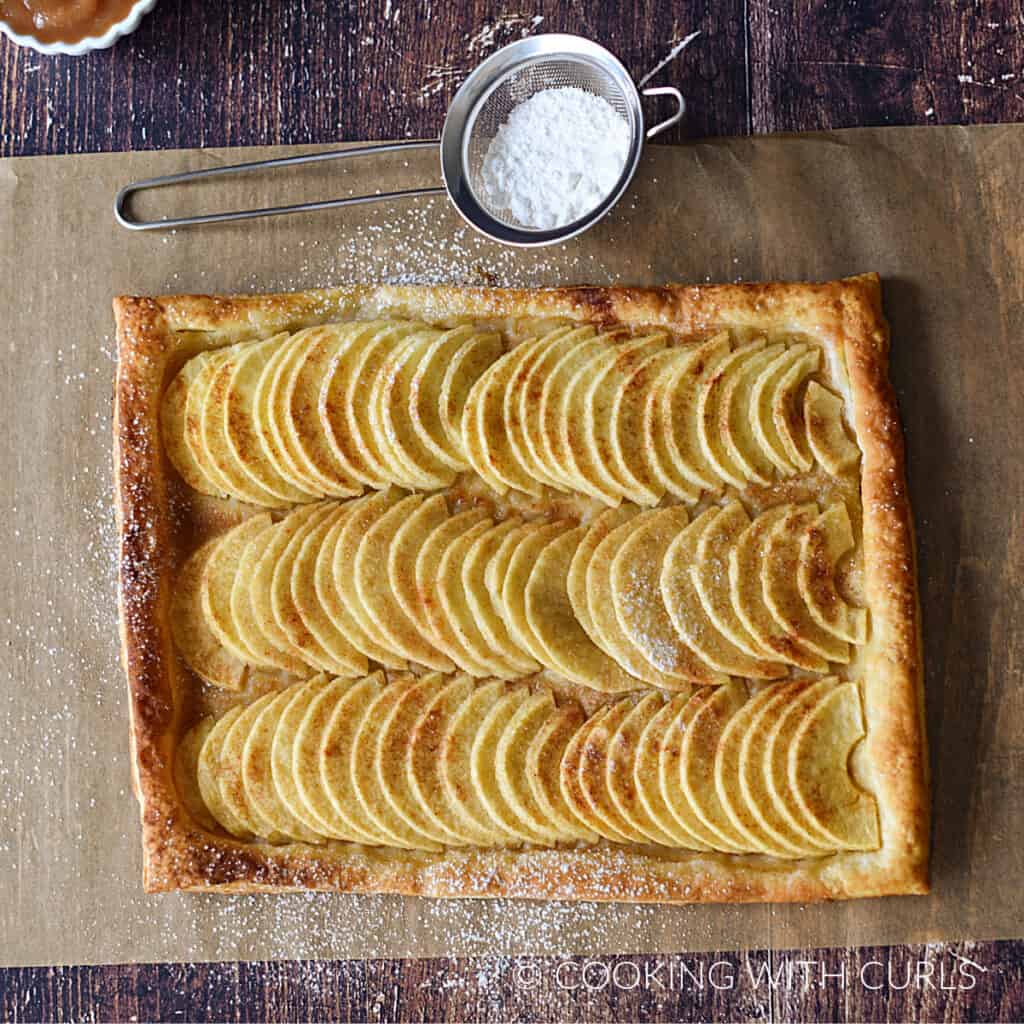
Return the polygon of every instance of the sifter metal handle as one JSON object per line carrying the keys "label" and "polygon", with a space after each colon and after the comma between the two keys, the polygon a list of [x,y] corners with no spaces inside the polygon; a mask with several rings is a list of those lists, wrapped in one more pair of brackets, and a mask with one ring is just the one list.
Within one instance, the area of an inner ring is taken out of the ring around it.
{"label": "sifter metal handle", "polygon": [[649,129],[645,135],[645,139],[650,139],[679,123],[685,112],[686,105],[683,95],[677,88],[669,86],[643,88],[642,93],[643,97],[651,97],[664,95],[673,97],[677,104],[677,109],[673,115]]}
{"label": "sifter metal handle", "polygon": [[122,188],[115,197],[114,210],[115,218],[123,227],[138,231],[175,228],[192,225],[260,218],[277,215],[311,211],[419,196],[445,193],[445,187],[420,188],[309,202],[291,205],[194,215],[185,217],[145,220],[134,217],[126,210],[131,197],[137,193],[206,178],[370,155],[402,149],[437,147],[440,140],[417,140],[382,144],[357,148],[258,161],[191,171],[136,181]]}

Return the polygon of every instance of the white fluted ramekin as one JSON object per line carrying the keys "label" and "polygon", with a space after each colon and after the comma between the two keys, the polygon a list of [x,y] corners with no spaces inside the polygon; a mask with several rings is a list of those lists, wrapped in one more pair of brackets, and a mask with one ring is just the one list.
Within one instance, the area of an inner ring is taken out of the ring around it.
{"label": "white fluted ramekin", "polygon": [[101,36],[91,36],[75,42],[43,42],[30,35],[16,32],[4,21],[0,20],[0,31],[19,46],[25,46],[44,54],[80,55],[96,50],[108,49],[121,38],[133,32],[138,26],[142,18],[155,7],[157,0],[138,0],[125,18],[112,25]]}

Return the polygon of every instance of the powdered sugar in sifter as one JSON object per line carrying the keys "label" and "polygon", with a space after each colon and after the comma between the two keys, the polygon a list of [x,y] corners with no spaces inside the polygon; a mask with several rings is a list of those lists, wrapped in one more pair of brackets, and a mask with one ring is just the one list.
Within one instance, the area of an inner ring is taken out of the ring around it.
{"label": "powdered sugar in sifter", "polygon": [[[667,86],[642,89],[643,97],[670,96],[677,102],[672,116],[646,130],[640,91],[621,62],[604,47],[580,37],[562,34],[544,34],[517,41],[492,54],[466,80],[455,95],[446,117],[440,140],[399,142],[199,170],[144,180],[127,185],[116,196],[114,211],[119,224],[133,230],[169,229],[200,224],[248,219],[445,193],[460,213],[476,230],[496,241],[517,246],[541,246],[566,240],[581,233],[605,216],[622,196],[636,172],[644,141],[677,124],[683,116],[685,101],[677,88]],[[568,224],[548,229],[535,229],[517,223],[509,211],[495,208],[481,182],[481,171],[488,146],[513,109],[543,89],[575,87],[602,98],[628,123],[630,142],[624,167],[614,188],[587,214]],[[317,201],[291,205],[149,220],[136,219],[127,211],[131,198],[139,192],[214,177],[333,160],[360,157],[403,149],[438,147],[444,187],[429,187]]]}

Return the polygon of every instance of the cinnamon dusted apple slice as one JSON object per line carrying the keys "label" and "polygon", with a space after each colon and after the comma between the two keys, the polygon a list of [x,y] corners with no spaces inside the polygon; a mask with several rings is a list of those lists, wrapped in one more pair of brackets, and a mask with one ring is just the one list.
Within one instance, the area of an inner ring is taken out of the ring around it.
{"label": "cinnamon dusted apple slice", "polygon": [[[482,676],[492,675],[504,679],[514,679],[524,674],[491,643],[480,628],[468,595],[464,574],[468,554],[482,537],[493,530],[493,520],[487,519],[479,522],[449,543],[441,559],[436,576],[435,593],[440,606],[434,609],[438,621],[445,623],[452,634],[460,652],[465,651],[470,657],[465,667],[468,672],[470,662],[481,667],[481,672],[471,673]],[[481,569],[479,576],[480,598],[487,597]]]}
{"label": "cinnamon dusted apple slice", "polygon": [[777,678],[783,671],[778,663],[751,656],[733,643],[719,630],[702,605],[690,570],[696,557],[696,546],[709,521],[721,514],[717,507],[711,507],[679,533],[666,552],[660,579],[662,597],[674,627],[686,645],[714,670],[732,675],[754,678]]}
{"label": "cinnamon dusted apple slice", "polygon": [[227,383],[224,404],[225,433],[233,456],[255,484],[274,495],[277,507],[314,500],[316,495],[296,486],[279,471],[270,457],[257,428],[255,413],[257,389],[263,373],[274,354],[282,347],[289,335],[281,334],[272,338],[245,346],[234,360],[234,370]]}
{"label": "cinnamon dusted apple slice", "polygon": [[253,833],[231,808],[222,795],[219,782],[221,770],[220,754],[225,738],[238,717],[245,709],[245,705],[235,705],[226,712],[212,725],[200,750],[196,770],[197,785],[203,802],[216,822],[228,833],[240,839],[252,839]]}
{"label": "cinnamon dusted apple slice", "polygon": [[851,751],[866,736],[858,684],[847,682],[830,688],[802,719],[793,734],[788,753],[788,774],[789,788],[803,816],[840,849],[873,850],[880,846],[878,815],[875,800],[858,787],[852,778],[849,769]]}
{"label": "cinnamon dusted apple slice", "polygon": [[578,704],[568,704],[557,709],[534,736],[526,753],[526,776],[530,791],[544,820],[551,823],[559,832],[570,838],[592,843],[600,838],[573,810],[566,800],[561,787],[561,767],[567,747],[587,719]]}
{"label": "cinnamon dusted apple slice", "polygon": [[351,333],[329,325],[302,331],[303,341],[298,346],[289,372],[283,383],[282,399],[285,430],[298,463],[315,479],[324,482],[326,492],[336,496],[354,496],[363,490],[363,482],[336,454],[329,440],[320,408],[320,395],[324,380],[332,361]]}
{"label": "cinnamon dusted apple slice", "polygon": [[464,349],[469,355],[468,343],[479,339],[478,358],[464,361],[458,381],[453,374],[451,385],[461,389],[461,397],[453,396],[455,405],[463,403],[475,379],[472,374],[481,375],[501,353],[501,338],[495,333],[482,334],[467,324],[441,332],[421,354],[416,364],[409,384],[408,409],[410,422],[419,443],[436,462],[455,472],[460,472],[469,468],[461,438],[454,442],[445,428],[442,407],[449,399],[444,390],[447,374]]}
{"label": "cinnamon dusted apple slice", "polygon": [[420,442],[413,424],[410,405],[412,382],[418,364],[440,336],[439,331],[425,329],[409,335],[390,354],[380,370],[369,398],[370,421],[380,448],[396,471],[396,479],[408,487],[432,490],[446,486],[454,480],[455,471]]}
{"label": "cinnamon dusted apple slice", "polygon": [[415,592],[418,600],[421,629],[434,647],[469,674],[481,677],[488,675],[486,667],[474,658],[471,652],[462,642],[445,613],[439,592],[441,564],[449,547],[468,532],[477,537],[492,524],[483,509],[471,509],[443,521],[430,533],[418,554],[415,567]]}
{"label": "cinnamon dusted apple slice", "polygon": [[544,446],[542,417],[545,386],[559,364],[573,349],[594,337],[595,331],[591,326],[575,327],[550,332],[542,351],[538,352],[517,390],[517,413],[522,432],[521,439],[524,446],[523,459],[540,480],[559,490],[565,490],[565,479],[549,463]]}
{"label": "cinnamon dusted apple slice", "polygon": [[689,683],[718,685],[727,681],[723,673],[714,671],[683,639],[674,626],[662,596],[661,577],[666,555],[676,538],[687,525],[690,517],[682,507],[676,506],[648,514],[624,535],[623,541],[612,559],[610,570],[612,609],[624,634],[658,674],[656,684],[669,689],[678,689]]}
{"label": "cinnamon dusted apple slice", "polygon": [[662,405],[661,418],[665,429],[664,438],[672,465],[691,483],[702,490],[720,491],[723,483],[705,454],[701,443],[698,405],[700,396],[706,384],[713,376],[718,366],[729,354],[730,344],[728,332],[721,332],[695,348],[688,350],[686,359],[675,368],[672,376],[660,389]]}
{"label": "cinnamon dusted apple slice", "polygon": [[450,521],[446,500],[443,495],[435,495],[420,502],[408,516],[395,535],[390,547],[387,560],[387,577],[392,593],[404,612],[417,626],[423,635],[429,635],[430,627],[416,582],[416,566],[420,553],[434,531]]}
{"label": "cinnamon dusted apple slice", "polygon": [[[654,479],[671,495],[689,504],[697,502],[703,487],[684,474],[669,445],[668,436],[671,425],[669,417],[671,405],[668,395],[674,388],[674,383],[692,357],[693,349],[673,346],[651,356],[651,382],[643,397],[641,427],[644,450]],[[624,423],[619,429],[626,430]]]}
{"label": "cinnamon dusted apple slice", "polygon": [[[564,491],[585,493],[603,500],[601,491],[594,489],[579,473],[569,446],[568,421],[570,403],[574,398],[577,383],[581,389],[586,378],[586,368],[607,350],[612,341],[605,335],[595,335],[572,347],[557,363],[543,387],[539,420],[545,467],[553,478],[560,481]],[[582,439],[577,437],[572,440],[576,446],[582,443]]]}
{"label": "cinnamon dusted apple slice", "polygon": [[[286,463],[292,476],[320,494],[330,497],[352,496],[361,490],[349,479],[340,484],[332,475],[323,471],[306,457],[298,441],[290,407],[291,383],[308,346],[309,337],[304,330],[290,337],[284,345],[267,393],[267,416],[276,449]],[[308,415],[310,410],[303,410]]]}
{"label": "cinnamon dusted apple slice", "polygon": [[705,822],[706,810],[698,811],[691,794],[691,788],[685,784],[684,777],[689,770],[688,758],[691,747],[687,746],[687,739],[695,718],[713,696],[720,692],[729,693],[726,687],[700,688],[694,692],[665,729],[659,751],[659,777],[661,797],[682,831],[693,835],[704,848],[730,853],[744,852],[744,845],[732,842],[722,833]]}
{"label": "cinnamon dusted apple slice", "polygon": [[579,764],[580,787],[591,809],[600,819],[605,827],[604,832],[623,836],[627,842],[642,843],[648,839],[644,832],[634,827],[618,808],[609,788],[609,743],[635,705],[631,698],[626,698],[606,707],[598,720],[588,731],[581,753]]}
{"label": "cinnamon dusted apple slice", "polygon": [[320,675],[304,683],[290,688],[284,692],[287,697],[280,711],[272,737],[270,753],[270,770],[273,787],[281,804],[308,829],[326,837],[321,820],[308,809],[301,797],[295,771],[295,749],[301,726],[313,701],[330,683],[326,676]]}
{"label": "cinnamon dusted apple slice", "polygon": [[574,815],[582,821],[589,830],[616,843],[627,843],[631,841],[628,835],[618,830],[597,811],[588,792],[591,780],[587,776],[587,789],[584,785],[587,744],[590,734],[615,705],[605,705],[588,718],[576,732],[567,745],[561,762],[560,775],[562,797]]}
{"label": "cinnamon dusted apple slice", "polygon": [[212,376],[202,407],[199,411],[199,434],[200,444],[205,454],[205,460],[214,472],[216,480],[223,485],[226,493],[250,503],[267,507],[278,507],[283,503],[277,496],[252,479],[242,462],[236,457],[228,435],[227,398],[230,382],[236,372],[239,360],[253,343],[243,343],[222,350],[217,354],[220,358]]}
{"label": "cinnamon dusted apple slice", "polygon": [[286,637],[293,652],[306,662],[334,675],[351,677],[358,674],[358,666],[355,662],[335,660],[307,626],[293,599],[293,584],[298,556],[308,536],[323,523],[327,522],[337,507],[331,502],[317,507],[290,536],[274,566],[270,584],[271,609],[276,623]]}
{"label": "cinnamon dusted apple slice", "polygon": [[245,706],[225,735],[219,758],[218,783],[223,800],[238,820],[242,822],[248,832],[272,842],[281,842],[287,840],[287,836],[276,829],[273,822],[266,818],[252,802],[246,789],[243,772],[243,759],[244,749],[252,726],[263,709],[275,698],[276,694],[272,692]]}
{"label": "cinnamon dusted apple slice", "polygon": [[771,485],[775,466],[765,454],[757,435],[751,416],[751,397],[755,384],[762,374],[785,350],[784,344],[774,344],[749,356],[725,384],[719,407],[718,429],[727,452],[744,479],[766,486]]}
{"label": "cinnamon dusted apple slice", "polygon": [[[367,383],[359,381],[360,390],[356,390],[359,373],[378,340],[385,338],[396,344],[413,326],[399,325],[391,321],[378,320],[334,325],[333,330],[337,340],[337,347],[327,364],[320,386],[317,407],[326,438],[335,457],[349,476],[372,488],[379,489],[386,487],[390,481],[381,474],[376,455],[365,456],[366,444],[360,431],[360,424],[366,422]],[[355,407],[358,403],[362,416],[357,424]]]}
{"label": "cinnamon dusted apple slice", "polygon": [[[343,597],[335,582],[334,565],[340,540],[352,517],[359,514],[366,504],[377,499],[377,494],[341,504],[328,522],[328,529],[316,553],[313,577],[316,599],[331,627],[358,652],[388,668],[403,669],[407,666],[405,660],[383,646],[367,634],[347,604],[348,597]],[[329,646],[329,641],[317,632],[322,644]],[[296,595],[296,603],[300,604],[300,598]]]}
{"label": "cinnamon dusted apple slice", "polygon": [[292,642],[274,614],[273,601],[273,584],[275,571],[291,540],[309,521],[321,518],[331,506],[320,503],[299,508],[274,526],[268,535],[268,542],[257,560],[248,586],[253,616],[258,629],[268,644],[315,671],[319,667],[302,648]]}
{"label": "cinnamon dusted apple slice", "polygon": [[[633,535],[658,513],[645,510],[638,515],[631,515],[607,534],[594,549],[585,567],[580,603],[586,602],[586,621],[593,629],[597,645],[630,675],[651,685],[674,689],[675,682],[670,674],[665,673],[645,655],[645,644],[634,642],[616,612],[612,568],[619,553]],[[591,534],[599,530],[597,522],[580,546],[587,544]]]}
{"label": "cinnamon dusted apple slice", "polygon": [[791,851],[794,856],[819,856],[831,848],[819,839],[810,838],[793,826],[768,787],[768,781],[764,768],[769,739],[776,725],[789,708],[812,683],[807,679],[766,689],[763,702],[758,700],[758,707],[741,739],[739,754],[739,780],[746,813],[744,820],[755,822],[758,830],[776,847]]}
{"label": "cinnamon dusted apple slice", "polygon": [[[587,527],[579,527],[553,537],[537,554],[530,570],[524,593],[525,616],[530,635],[537,640],[545,656],[539,660],[572,681],[605,693],[627,692],[642,687],[642,681],[626,671],[592,641],[575,617],[567,589],[567,579],[574,554],[587,531]],[[510,579],[518,570],[517,559],[530,557],[528,543],[518,549],[510,567]],[[518,613],[518,597],[514,608],[508,608],[513,619]]]}
{"label": "cinnamon dusted apple slice", "polygon": [[703,608],[718,630],[736,646],[752,657],[772,660],[775,676],[785,675],[785,666],[779,663],[770,647],[760,644],[738,615],[733,604],[729,576],[730,552],[751,520],[739,501],[732,501],[708,522],[697,541],[696,558],[691,568],[692,577]]}
{"label": "cinnamon dusted apple slice", "polygon": [[[296,820],[315,822],[316,832],[323,837],[354,842],[375,842],[374,837],[358,828],[349,817],[338,815],[323,785],[320,769],[320,750],[328,725],[340,704],[351,707],[367,684],[364,680],[331,680],[323,685],[311,686],[299,696],[290,697],[287,690],[263,713],[275,727],[271,735],[275,736],[282,717],[287,714],[278,753],[287,754],[290,764],[286,791],[296,811],[288,811]],[[279,769],[288,772],[288,765],[283,763]],[[381,678],[378,673],[372,678],[379,683]]]}
{"label": "cinnamon dusted apple slice", "polygon": [[647,841],[670,847],[677,845],[672,836],[660,827],[653,817],[649,814],[639,796],[636,774],[638,748],[644,731],[653,718],[666,704],[661,694],[648,694],[629,709],[607,741],[605,771],[605,786],[618,814],[632,831],[644,837],[642,841]]}
{"label": "cinnamon dusted apple slice", "polygon": [[[311,829],[284,804],[274,782],[272,759],[274,741],[281,716],[296,694],[296,687],[271,694],[251,724],[242,752],[241,766],[243,783],[248,800],[255,814],[268,823],[272,832],[294,840],[318,843],[332,833],[321,828]],[[324,686],[318,680],[309,686],[307,692],[316,692],[318,698],[331,689]]]}
{"label": "cinnamon dusted apple slice", "polygon": [[[305,804],[316,811],[334,830],[351,835],[355,840],[373,845],[395,845],[393,836],[370,815],[357,789],[354,772],[355,741],[369,712],[387,685],[381,673],[374,674],[351,685],[335,704],[320,736],[316,762],[308,765],[310,773],[303,771],[297,780]],[[321,799],[324,794],[328,800],[325,804]],[[314,738],[310,735],[310,746]]]}
{"label": "cinnamon dusted apple slice", "polygon": [[[633,781],[638,799],[638,816],[641,809],[648,820],[670,839],[669,845],[686,849],[705,851],[711,848],[694,831],[684,825],[676,813],[672,811],[662,791],[661,774],[662,746],[667,744],[666,757],[674,763],[675,771],[678,775],[679,744],[670,729],[679,729],[680,715],[692,696],[692,690],[674,696],[658,708],[643,728],[638,738],[633,767]],[[684,815],[689,820],[693,813],[685,809]]]}
{"label": "cinnamon dusted apple slice", "polygon": [[208,405],[211,388],[215,375],[231,354],[229,350],[215,349],[195,357],[199,364],[198,372],[188,388],[184,421],[184,437],[194,461],[218,496],[232,496],[230,482],[222,473],[211,457],[203,438],[203,424],[204,412]]}
{"label": "cinnamon dusted apple slice", "polygon": [[534,632],[531,619],[527,616],[526,593],[532,571],[542,552],[551,541],[570,530],[567,522],[527,524],[512,551],[503,576],[494,581],[500,589],[502,610],[509,633],[539,662],[550,667],[551,656],[546,647]]}
{"label": "cinnamon dusted apple slice", "polygon": [[593,366],[594,376],[588,383],[584,394],[582,431],[584,440],[584,451],[579,457],[580,467],[586,466],[584,476],[597,476],[608,493],[617,494],[642,506],[655,505],[662,495],[642,484],[629,468],[630,463],[636,463],[635,453],[639,446],[639,438],[624,438],[628,449],[624,450],[619,445],[621,439],[613,428],[614,409],[623,390],[634,373],[650,356],[666,347],[668,338],[663,332],[630,339],[612,347]]}
{"label": "cinnamon dusted apple slice", "polygon": [[360,458],[375,478],[391,483],[403,483],[403,475],[377,425],[378,405],[375,400],[375,390],[391,355],[404,344],[409,335],[423,328],[423,324],[395,321],[387,324],[375,333],[368,343],[359,349],[353,361],[344,400],[345,424]]}
{"label": "cinnamon dusted apple slice", "polygon": [[[307,815],[316,822],[319,833],[329,838],[373,845],[381,841],[380,835],[360,826],[360,817],[351,809],[357,805],[347,773],[354,730],[370,701],[384,683],[384,677],[378,672],[367,678],[354,680],[337,679],[314,691],[299,722],[292,750],[292,764],[296,791]],[[344,795],[341,806],[332,799],[325,782],[324,759],[335,761],[346,770],[340,791],[336,785],[332,793]]]}
{"label": "cinnamon dusted apple slice", "polygon": [[765,457],[783,477],[793,476],[797,471],[797,466],[790,460],[784,441],[779,435],[773,413],[775,398],[784,378],[791,368],[799,363],[809,351],[809,346],[803,343],[797,343],[788,347],[774,360],[766,366],[754,382],[750,392],[749,418],[755,436]]}
{"label": "cinnamon dusted apple slice", "polygon": [[200,354],[188,360],[181,368],[167,387],[161,402],[161,437],[164,449],[170,461],[186,484],[201,493],[215,495],[220,493],[214,482],[209,479],[186,440],[186,411],[190,389],[206,363],[206,354]]}
{"label": "cinnamon dusted apple slice", "polygon": [[202,579],[207,563],[225,539],[221,536],[208,541],[187,559],[176,575],[170,606],[170,626],[177,649],[188,666],[202,678],[215,685],[234,690],[241,689],[248,675],[248,666],[221,643],[204,613],[202,598]]}
{"label": "cinnamon dusted apple slice", "polygon": [[537,521],[516,526],[505,534],[492,558],[486,563],[484,576],[486,588],[492,605],[500,616],[512,641],[521,649],[525,650],[509,625],[507,613],[503,602],[502,593],[510,562],[519,544],[542,524]]}
{"label": "cinnamon dusted apple slice", "polygon": [[396,812],[382,786],[377,767],[377,754],[383,731],[390,719],[391,713],[403,695],[419,682],[415,676],[407,675],[390,681],[369,705],[361,721],[353,742],[351,763],[352,781],[360,806],[376,827],[388,836],[390,845],[413,849],[436,850],[441,846],[428,836],[413,828]]}
{"label": "cinnamon dusted apple slice", "polygon": [[471,781],[479,800],[486,808],[491,818],[499,822],[502,828],[513,835],[517,842],[542,845],[548,842],[547,830],[535,830],[526,819],[520,818],[505,797],[500,777],[503,765],[499,766],[497,753],[501,738],[513,718],[530,695],[525,687],[520,686],[509,690],[495,702],[482,722],[475,736],[471,753]]}
{"label": "cinnamon dusted apple slice", "polygon": [[[608,414],[610,446],[616,477],[624,483],[628,492],[637,496],[638,505],[656,505],[668,490],[675,494],[675,490],[659,471],[658,453],[645,433],[644,422],[646,404],[666,364],[675,359],[675,349],[660,347],[648,354],[624,374],[613,396]],[[691,488],[684,483],[679,496],[695,497]]]}
{"label": "cinnamon dusted apple slice", "polygon": [[523,690],[516,690],[523,698],[516,698],[516,707],[501,733],[495,751],[495,774],[504,804],[514,817],[516,824],[515,832],[533,837],[530,841],[543,845],[551,845],[574,838],[574,832],[559,829],[556,822],[545,816],[529,785],[528,753],[536,737],[556,713],[553,697],[549,691],[530,694]]}
{"label": "cinnamon dusted apple slice", "polygon": [[855,644],[864,644],[867,633],[867,611],[846,603],[836,588],[837,565],[842,557],[854,548],[855,542],[848,512],[844,503],[838,501],[811,522],[801,538],[797,580],[800,594],[812,617],[820,627],[840,639]]}
{"label": "cinnamon dusted apple slice", "polygon": [[426,705],[412,728],[404,759],[404,766],[408,786],[420,809],[435,829],[450,836],[449,843],[453,845],[487,845],[491,835],[484,830],[476,831],[466,826],[464,818],[449,798],[443,782],[441,757],[442,743],[453,717],[474,690],[475,683],[466,675],[451,676]]}
{"label": "cinnamon dusted apple slice", "polygon": [[204,802],[198,778],[198,764],[202,749],[217,720],[211,714],[196,722],[180,740],[175,751],[174,772],[175,786],[185,808],[193,822],[206,829],[211,831],[217,827],[217,822]]}
{"label": "cinnamon dusted apple slice", "polygon": [[390,490],[369,497],[360,503],[346,518],[338,534],[332,557],[332,569],[333,583],[341,602],[352,615],[363,633],[387,653],[388,661],[377,658],[383,664],[390,662],[393,667],[406,665],[406,654],[394,646],[386,636],[381,633],[375,620],[360,598],[357,590],[355,567],[357,553],[364,537],[372,527],[385,513],[403,498],[402,491]]}
{"label": "cinnamon dusted apple slice", "polygon": [[778,839],[762,825],[748,807],[741,781],[741,757],[744,743],[756,719],[778,691],[778,687],[766,687],[749,699],[732,715],[722,731],[714,759],[714,780],[718,800],[732,827],[750,849],[775,857],[786,858],[799,857],[807,852],[805,848],[782,839]]}
{"label": "cinnamon dusted apple slice", "polygon": [[248,541],[238,561],[232,585],[230,600],[231,619],[244,649],[250,652],[253,664],[270,666],[306,679],[314,673],[314,669],[293,653],[271,641],[260,626],[252,597],[252,583],[258,564],[272,541],[278,534],[279,523],[272,523],[266,526]]}
{"label": "cinnamon dusted apple slice", "polygon": [[425,813],[409,783],[406,764],[414,727],[425,709],[444,686],[447,678],[438,672],[421,677],[402,692],[392,706],[382,727],[377,744],[374,763],[378,784],[393,811],[412,832],[437,844],[450,845],[459,843],[459,836],[446,829],[437,827],[432,817]]}
{"label": "cinnamon dusted apple slice", "polygon": [[771,803],[784,817],[789,827],[797,833],[803,842],[813,846],[835,849],[836,845],[831,836],[800,805],[790,784],[789,769],[790,755],[798,729],[813,713],[814,708],[836,685],[835,677],[828,677],[813,683],[805,689],[781,711],[766,738],[763,761],[763,770]]}
{"label": "cinnamon dusted apple slice", "polygon": [[570,327],[561,327],[521,344],[522,355],[506,387],[502,401],[502,418],[507,431],[509,444],[517,462],[531,478],[541,484],[558,488],[559,481],[547,472],[542,461],[535,458],[526,438],[526,421],[530,413],[526,396],[530,391],[529,405],[538,406],[543,383],[531,381],[538,365],[546,360],[548,353],[559,348],[559,342],[564,338],[573,336],[575,332]]}
{"label": "cinnamon dusted apple slice", "polygon": [[259,652],[248,647],[240,633],[231,611],[231,596],[242,555],[251,540],[265,531],[272,522],[269,514],[263,513],[248,518],[221,536],[205,563],[200,578],[200,598],[206,623],[216,637],[239,661],[265,668],[275,667],[272,663],[261,659]]}
{"label": "cinnamon dusted apple slice", "polygon": [[809,671],[818,672],[827,671],[827,662],[779,625],[765,601],[763,582],[769,540],[776,524],[793,510],[793,505],[773,507],[756,518],[742,531],[729,553],[729,582],[733,606],[744,626],[763,649],[772,651],[777,659]]}
{"label": "cinnamon dusted apple slice", "polygon": [[512,639],[486,584],[486,570],[508,536],[522,525],[521,519],[513,518],[492,527],[473,541],[467,552],[461,568],[461,580],[462,592],[468,611],[488,650],[517,675],[529,675],[541,667]]}
{"label": "cinnamon dusted apple slice", "polygon": [[562,405],[562,420],[560,426],[560,443],[567,456],[571,475],[583,481],[586,491],[609,505],[618,505],[623,497],[630,496],[615,475],[609,435],[609,406],[620,377],[616,370],[620,365],[625,373],[646,355],[665,345],[665,335],[629,339],[618,343],[612,336],[607,338],[601,350],[579,368],[570,383]]}
{"label": "cinnamon dusted apple slice", "polygon": [[444,372],[441,388],[439,408],[441,421],[448,443],[468,468],[470,463],[466,439],[463,433],[463,420],[466,403],[473,386],[495,363],[502,355],[503,345],[500,334],[476,334],[464,342],[455,353]]}
{"label": "cinnamon dusted apple slice", "polygon": [[702,452],[717,476],[739,489],[746,487],[747,480],[742,465],[732,458],[720,425],[725,405],[726,393],[742,375],[747,364],[762,351],[765,345],[764,339],[759,339],[734,350],[724,357],[704,380],[697,397],[697,419],[698,433]]}
{"label": "cinnamon dusted apple slice", "polygon": [[368,672],[367,656],[333,620],[317,592],[317,567],[326,538],[342,517],[345,506],[339,505],[331,509],[328,515],[312,526],[302,539],[294,559],[290,583],[290,601],[303,625],[332,664],[342,667],[338,675],[363,676]]}
{"label": "cinnamon dusted apple slice", "polygon": [[423,500],[423,495],[410,495],[393,504],[372,524],[359,543],[352,568],[356,594],[363,611],[372,625],[367,631],[381,637],[381,642],[408,660],[441,671],[451,671],[453,664],[405,613],[390,586],[387,575],[380,570],[388,564],[390,549],[396,535],[408,516]]}
{"label": "cinnamon dusted apple slice", "polygon": [[309,496],[306,500],[324,498],[325,491],[300,471],[291,455],[283,445],[281,426],[277,421],[274,406],[274,395],[283,366],[296,344],[295,335],[284,336],[279,345],[272,350],[269,357],[264,363],[256,381],[252,401],[252,421],[254,432],[268,463],[273,467],[274,472],[283,478],[291,488]]}
{"label": "cinnamon dusted apple slice", "polygon": [[495,362],[473,387],[468,396],[463,415],[462,432],[465,439],[467,454],[474,469],[490,487],[500,494],[506,493],[509,488],[534,496],[541,494],[541,484],[530,475],[527,467],[520,462],[512,445],[504,418],[505,396],[525,360],[543,342],[543,338],[533,338],[518,345]]}
{"label": "cinnamon dusted apple slice", "polygon": [[441,779],[450,805],[459,819],[459,831],[475,837],[474,844],[484,846],[501,846],[515,844],[518,840],[498,819],[493,816],[480,796],[473,779],[472,756],[476,737],[491,710],[507,691],[506,684],[499,681],[492,681],[472,689],[451,717],[441,743]]}
{"label": "cinnamon dusted apple slice", "polygon": [[756,844],[751,844],[743,833],[734,827],[718,796],[716,785],[715,762],[722,735],[732,717],[741,709],[748,696],[745,683],[730,680],[726,685],[717,688],[696,710],[685,733],[681,750],[681,774],[682,785],[690,805],[706,829],[716,837],[718,847],[757,850]]}
{"label": "cinnamon dusted apple slice", "polygon": [[831,476],[839,476],[856,465],[860,457],[860,449],[848,436],[843,424],[843,400],[814,381],[810,380],[805,391],[803,410],[806,436],[810,451],[814,458]]}
{"label": "cinnamon dusted apple slice", "polygon": [[[587,574],[594,553],[603,541],[611,532],[631,519],[639,511],[632,506],[625,505],[602,512],[591,522],[573,557],[567,581],[567,590],[575,617],[594,643],[612,658],[616,657],[599,632],[590,614]],[[636,658],[638,671],[633,673],[638,675],[644,669],[643,658]],[[631,657],[627,647],[626,658]]]}
{"label": "cinnamon dusted apple slice", "polygon": [[800,389],[808,376],[820,368],[821,349],[813,347],[790,366],[780,380],[773,399],[772,414],[776,430],[786,452],[788,460],[800,470],[807,472],[812,468],[813,462],[805,431],[802,403],[799,398]]}
{"label": "cinnamon dusted apple slice", "polygon": [[768,537],[767,547],[762,566],[762,584],[764,600],[779,626],[803,647],[829,662],[848,663],[850,659],[848,644],[820,626],[813,618],[801,595],[797,580],[799,569],[801,540],[804,533],[818,515],[817,507],[812,504],[795,508],[784,517],[777,521]]}

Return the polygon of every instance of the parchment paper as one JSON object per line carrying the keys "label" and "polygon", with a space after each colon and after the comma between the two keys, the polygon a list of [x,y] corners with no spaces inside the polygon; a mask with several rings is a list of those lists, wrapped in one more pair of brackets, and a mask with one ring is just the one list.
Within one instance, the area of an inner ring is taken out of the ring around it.
{"label": "parchment paper", "polygon": [[[116,226],[110,208],[116,188],[132,179],[281,152],[152,153],[0,161],[0,306],[3,328],[0,398],[6,436],[0,460],[3,501],[0,739],[0,962],[10,965],[130,961],[499,954],[632,953],[751,947],[863,944],[1019,936],[1024,915],[1024,691],[1021,681],[1024,561],[1024,345],[1024,127],[861,130],[648,149],[631,193],[604,224],[570,245],[530,254],[479,242],[442,198],[167,234],[132,235]],[[674,908],[416,900],[323,895],[240,898],[141,894],[137,808],[130,790],[125,695],[116,639],[110,459],[110,403],[114,348],[109,298],[116,293],[267,290],[374,279],[540,284],[830,278],[867,270],[883,274],[918,526],[927,664],[927,699],[935,789],[934,896],[815,906]],[[254,204],[432,181],[436,157],[427,152],[341,168],[336,165],[160,197],[161,210]]]}

